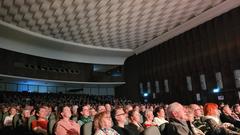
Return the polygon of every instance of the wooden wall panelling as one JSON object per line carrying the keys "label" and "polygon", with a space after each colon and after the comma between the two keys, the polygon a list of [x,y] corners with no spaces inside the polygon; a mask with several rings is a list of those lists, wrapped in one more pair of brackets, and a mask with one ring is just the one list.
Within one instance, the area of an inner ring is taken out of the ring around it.
{"label": "wooden wall panelling", "polygon": [[215,33],[214,23],[210,22],[209,22],[207,23],[206,24],[206,30],[207,28],[206,32],[209,49],[210,59],[212,65],[211,68],[212,66],[212,71],[214,72],[218,72],[220,71],[220,67],[221,67],[219,62],[218,47],[216,43],[216,33],[215,35],[216,31]]}
{"label": "wooden wall panelling", "polygon": [[[225,91],[232,91],[235,87],[235,81],[233,73],[234,69],[236,69],[239,62],[238,59],[239,55],[238,55],[236,42],[235,37],[234,28],[235,30],[233,23],[233,18],[230,13],[230,15],[226,16],[225,14],[223,17],[223,22],[224,28],[223,26],[224,31],[224,35],[226,42],[225,47],[226,45],[226,53],[228,57],[227,58],[229,59],[227,65],[228,66],[222,66],[223,78],[224,85]],[[224,19],[228,19],[227,21]],[[234,93],[235,92],[231,93],[234,94]],[[232,96],[234,96],[233,94]]]}
{"label": "wooden wall panelling", "polygon": [[225,14],[225,16],[224,14],[222,18],[223,24],[222,30],[223,29],[224,29],[224,33],[223,35],[225,40],[226,48],[225,50],[228,57],[228,63],[229,61],[228,65],[229,65],[231,69],[235,69],[234,68],[235,63],[237,63],[237,59],[236,58],[237,54],[235,41],[234,38],[234,33],[232,29],[234,29],[233,20],[231,15]]}
{"label": "wooden wall panelling", "polygon": [[239,20],[240,16],[240,8],[238,8],[236,9],[232,11],[231,10],[232,25],[231,23],[232,27],[231,25],[231,31],[233,34],[233,41],[236,47],[236,61],[238,61],[234,64],[234,66],[235,64],[234,69],[240,69],[240,61],[239,63],[240,59],[240,18]]}

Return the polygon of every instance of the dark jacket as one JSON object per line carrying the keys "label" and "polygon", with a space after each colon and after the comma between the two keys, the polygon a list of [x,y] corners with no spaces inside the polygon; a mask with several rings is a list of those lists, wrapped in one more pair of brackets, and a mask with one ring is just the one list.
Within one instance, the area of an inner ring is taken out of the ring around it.
{"label": "dark jacket", "polygon": [[129,131],[125,128],[120,127],[116,125],[115,124],[112,128],[116,131],[121,135],[130,135]]}
{"label": "dark jacket", "polygon": [[126,127],[126,128],[129,132],[129,135],[138,135],[142,134],[143,129],[144,131],[143,127],[140,127],[140,128],[134,124],[133,123],[129,123]]}
{"label": "dark jacket", "polygon": [[206,118],[205,116],[204,122],[205,121],[207,122],[207,126],[211,127],[210,128],[210,129],[207,133],[207,135],[237,135],[240,133],[236,133],[238,132],[232,130],[232,129],[222,127],[221,124],[219,124],[214,120],[210,118]]}
{"label": "dark jacket", "polygon": [[240,126],[240,121],[239,121],[232,117],[223,113],[221,113],[220,118],[223,123],[226,122],[233,124],[234,126],[239,128]]}
{"label": "dark jacket", "polygon": [[180,121],[176,119],[171,119],[170,118],[169,123],[167,127],[167,134],[170,135],[194,135],[193,130],[190,125],[190,123],[188,123],[185,121]]}

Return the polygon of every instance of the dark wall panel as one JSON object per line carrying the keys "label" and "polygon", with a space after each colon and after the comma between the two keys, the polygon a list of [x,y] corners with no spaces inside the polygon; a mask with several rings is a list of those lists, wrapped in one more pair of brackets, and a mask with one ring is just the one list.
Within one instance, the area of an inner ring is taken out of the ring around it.
{"label": "dark wall panel", "polygon": [[[155,92],[155,80],[159,81],[160,93],[156,95],[156,99],[149,98],[156,102],[167,102],[178,101],[184,103],[200,102],[200,103],[213,101],[217,102],[219,96],[224,96],[225,100],[232,103],[238,100],[237,94],[238,90],[235,85],[235,81],[233,73],[235,69],[240,69],[240,8],[236,8],[199,26],[188,31],[151,49],[138,55],[134,55],[126,60],[125,65],[126,70],[125,75],[126,79],[126,83],[125,91],[131,91],[131,93],[136,93],[131,97],[143,99],[143,98],[139,91],[139,83],[142,82],[146,90],[148,80],[151,81],[151,86],[152,92]],[[222,77],[223,89],[221,89],[220,93],[213,93],[213,89],[218,87],[216,77],[216,73],[220,72]],[[202,90],[200,80],[201,73],[205,75],[207,90]],[[188,91],[187,84],[186,76],[192,77],[191,78],[192,91]],[[165,92],[164,81],[166,79],[168,80],[169,88],[169,92]],[[201,101],[196,101],[196,95],[197,93],[201,95]]]}

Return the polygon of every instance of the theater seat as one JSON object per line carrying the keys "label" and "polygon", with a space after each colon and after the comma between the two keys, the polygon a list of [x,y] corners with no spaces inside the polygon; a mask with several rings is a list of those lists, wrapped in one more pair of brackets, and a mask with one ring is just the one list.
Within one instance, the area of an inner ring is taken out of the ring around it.
{"label": "theater seat", "polygon": [[22,114],[16,114],[13,118],[13,128],[16,128],[17,127],[17,123],[20,118],[20,115]]}
{"label": "theater seat", "polygon": [[164,123],[159,126],[159,130],[161,134],[162,135],[167,135],[167,127],[169,123]]}
{"label": "theater seat", "polygon": [[50,119],[48,122],[48,134],[50,135],[54,135],[54,131],[56,124],[56,119]]}
{"label": "theater seat", "polygon": [[7,115],[8,117],[9,113],[7,112],[5,112],[2,117],[2,121],[3,123]]}
{"label": "theater seat", "polygon": [[87,123],[83,125],[82,126],[81,128],[82,132],[80,132],[84,134],[82,135],[92,135],[93,133],[92,132],[93,124],[94,123],[91,122]]}
{"label": "theater seat", "polygon": [[144,130],[144,135],[161,135],[159,130],[158,127],[154,126],[152,126]]}
{"label": "theater seat", "polygon": [[30,116],[28,120],[28,127],[29,131],[32,131],[32,121],[35,120],[36,120],[36,116]]}

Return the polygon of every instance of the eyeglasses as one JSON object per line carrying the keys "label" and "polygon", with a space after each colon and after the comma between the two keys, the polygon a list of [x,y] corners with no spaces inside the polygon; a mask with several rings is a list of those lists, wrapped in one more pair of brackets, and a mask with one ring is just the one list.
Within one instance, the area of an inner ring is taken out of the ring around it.
{"label": "eyeglasses", "polygon": [[120,113],[122,114],[118,114],[115,116],[125,115],[127,113]]}
{"label": "eyeglasses", "polygon": [[199,108],[197,109],[193,110],[195,111],[201,111],[201,109]]}

